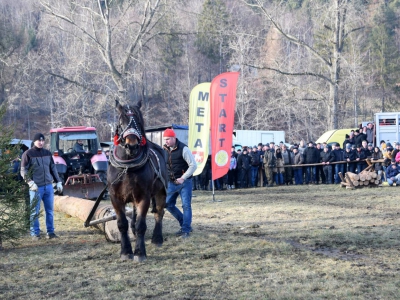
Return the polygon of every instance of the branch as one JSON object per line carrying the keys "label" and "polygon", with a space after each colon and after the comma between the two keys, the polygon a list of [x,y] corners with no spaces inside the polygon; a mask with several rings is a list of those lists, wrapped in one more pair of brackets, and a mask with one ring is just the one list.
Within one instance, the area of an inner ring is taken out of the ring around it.
{"label": "branch", "polygon": [[98,90],[93,89],[84,84],[78,82],[74,80],[68,78],[64,76],[57,74],[54,73],[50,71],[47,71],[47,73],[51,75],[64,80],[77,86],[79,86],[90,92],[102,95],[106,95],[106,94]]}
{"label": "branch", "polygon": [[311,76],[323,79],[323,80],[327,81],[331,84],[334,84],[331,79],[321,74],[310,72],[299,72],[293,73],[284,71],[274,68],[268,67],[264,67],[256,66],[248,64],[243,64],[246,66],[252,67],[258,69],[270,70],[274,71],[283,75],[300,76],[306,75],[307,76]]}

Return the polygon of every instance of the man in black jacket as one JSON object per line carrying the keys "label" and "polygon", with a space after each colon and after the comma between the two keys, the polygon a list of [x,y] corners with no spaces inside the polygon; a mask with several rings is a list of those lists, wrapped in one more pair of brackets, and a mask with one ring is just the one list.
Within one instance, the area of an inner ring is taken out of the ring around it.
{"label": "man in black jacket", "polygon": [[[320,155],[318,150],[314,147],[314,143],[313,142],[309,142],[308,146],[304,151],[304,163],[307,164],[312,164],[319,163]],[[308,166],[306,169],[306,184],[311,183],[311,184],[315,183],[316,185],[316,166]]]}
{"label": "man in black jacket", "polygon": [[332,167],[331,163],[334,162],[335,158],[331,150],[331,147],[327,145],[320,154],[322,165],[323,163],[323,171],[325,175],[326,180],[325,183],[328,184],[332,184],[332,178],[333,180],[332,171]]}
{"label": "man in black jacket", "polygon": [[29,185],[30,200],[31,205],[36,204],[35,209],[30,218],[31,222],[30,233],[33,240],[40,240],[40,230],[38,216],[39,215],[41,200],[44,204],[46,218],[47,238],[50,239],[57,237],[54,231],[54,201],[53,180],[57,181],[57,190],[61,193],[63,189],[61,180],[60,179],[50,151],[43,149],[45,139],[43,134],[37,132],[33,139],[34,146],[22,154],[21,165],[21,175]]}
{"label": "man in black jacket", "polygon": [[243,188],[247,188],[251,183],[251,171],[250,173],[251,165],[251,157],[248,153],[248,149],[247,148],[243,148],[242,154],[238,157],[237,165],[240,166],[241,173],[240,174],[240,187]]}
{"label": "man in black jacket", "polygon": [[[332,150],[332,152],[335,157],[335,162],[343,162],[344,160],[344,155],[343,151],[340,147],[340,144],[336,142],[334,150]],[[338,163],[340,164],[335,164],[335,172],[334,174],[335,184],[339,184],[341,181],[340,177],[339,176],[339,172],[343,174],[344,172],[344,164],[342,163]]]}

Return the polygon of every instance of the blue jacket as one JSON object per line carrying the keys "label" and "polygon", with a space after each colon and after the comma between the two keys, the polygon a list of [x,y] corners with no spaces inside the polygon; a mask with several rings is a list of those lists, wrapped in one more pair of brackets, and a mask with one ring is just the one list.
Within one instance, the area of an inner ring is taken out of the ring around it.
{"label": "blue jacket", "polygon": [[391,164],[390,166],[387,167],[386,174],[387,178],[390,178],[394,177],[400,173],[399,167],[396,164],[396,168],[393,168]]}

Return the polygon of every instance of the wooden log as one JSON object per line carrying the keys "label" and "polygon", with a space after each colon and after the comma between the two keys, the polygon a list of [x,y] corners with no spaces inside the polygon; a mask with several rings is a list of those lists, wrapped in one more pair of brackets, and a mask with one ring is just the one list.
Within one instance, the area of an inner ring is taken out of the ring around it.
{"label": "wooden log", "polygon": [[353,190],[354,188],[355,187],[347,186],[346,185],[346,189],[350,189]]}
{"label": "wooden log", "polygon": [[380,184],[380,180],[375,180],[375,184],[378,185]]}
{"label": "wooden log", "polygon": [[372,178],[373,177],[369,174],[371,173],[366,173],[365,176],[365,180],[371,180]]}
{"label": "wooden log", "polygon": [[369,185],[370,182],[366,180],[367,181],[363,181],[363,185],[367,186],[365,185]]}
{"label": "wooden log", "polygon": [[347,174],[346,172],[345,177],[346,182],[348,182],[352,188],[353,186],[354,188],[354,185],[352,181]]}
{"label": "wooden log", "polygon": [[346,174],[352,181],[356,181],[360,179],[359,175],[351,172],[346,172]]}
{"label": "wooden log", "polygon": [[342,173],[340,171],[338,174],[342,181],[342,182],[346,182],[345,178],[344,178]]}
{"label": "wooden log", "polygon": [[[94,201],[78,198],[66,196],[54,196],[54,210],[56,211],[63,212],[73,217],[76,217],[85,222],[89,215],[95,203]],[[104,232],[105,232],[107,240],[114,242],[120,242],[120,234],[117,226],[117,222],[118,221],[114,220],[101,224],[96,225],[94,226]],[[108,217],[114,214],[112,205],[106,204],[100,204],[95,213],[92,220],[96,220]],[[128,230],[128,234],[131,240],[135,240],[133,234],[131,230]],[[127,215],[128,222],[131,223],[131,218]]]}
{"label": "wooden log", "polygon": [[360,185],[360,182],[358,181],[352,181],[353,186],[355,186],[355,187]]}
{"label": "wooden log", "polygon": [[378,174],[375,172],[371,172],[371,177],[375,179],[377,178]]}
{"label": "wooden log", "polygon": [[369,166],[360,173],[361,174],[363,174],[364,172],[364,174],[368,172],[370,172],[370,171],[373,167],[373,165],[371,165]]}
{"label": "wooden log", "polygon": [[375,183],[375,179],[372,178],[368,181],[371,183]]}
{"label": "wooden log", "polygon": [[340,182],[341,187],[345,187],[350,186],[350,184],[342,181],[343,182]]}
{"label": "wooden log", "polygon": [[365,174],[360,173],[359,175],[360,179],[358,180],[362,181],[365,181],[366,179],[366,178]]}

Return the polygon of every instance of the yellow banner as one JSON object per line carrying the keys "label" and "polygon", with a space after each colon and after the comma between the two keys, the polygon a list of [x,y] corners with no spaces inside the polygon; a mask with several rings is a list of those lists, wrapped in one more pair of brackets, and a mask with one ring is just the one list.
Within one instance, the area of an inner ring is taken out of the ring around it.
{"label": "yellow banner", "polygon": [[210,87],[211,83],[201,83],[194,87],[190,93],[189,116],[189,131],[188,146],[195,158],[197,165],[197,169],[193,175],[200,175],[207,161],[209,151],[210,129]]}

